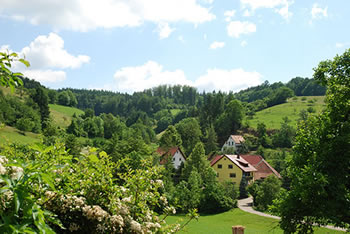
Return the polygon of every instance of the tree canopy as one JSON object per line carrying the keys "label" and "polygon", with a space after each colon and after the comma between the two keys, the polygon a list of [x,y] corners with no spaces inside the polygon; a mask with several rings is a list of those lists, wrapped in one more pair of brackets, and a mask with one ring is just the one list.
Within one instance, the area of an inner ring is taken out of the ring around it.
{"label": "tree canopy", "polygon": [[280,205],[281,219],[281,227],[288,233],[308,233],[313,231],[313,224],[325,225],[330,223],[340,227],[350,228],[350,108],[350,50],[347,50],[344,54],[337,56],[332,60],[322,61],[314,71],[314,78],[318,81],[327,86],[326,101],[327,105],[324,111],[317,116],[309,116],[306,121],[300,121],[298,128],[294,150],[294,154],[288,169],[289,175],[291,179],[291,189],[283,200]]}

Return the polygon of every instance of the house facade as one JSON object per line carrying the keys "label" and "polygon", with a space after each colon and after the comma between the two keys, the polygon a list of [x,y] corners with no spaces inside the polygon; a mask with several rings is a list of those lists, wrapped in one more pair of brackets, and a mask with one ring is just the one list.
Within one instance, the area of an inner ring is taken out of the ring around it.
{"label": "house facade", "polygon": [[245,140],[244,140],[243,136],[239,135],[230,135],[228,139],[224,144],[221,149],[221,151],[224,151],[225,148],[232,148],[236,150],[237,149],[242,146],[242,142],[243,144]]}
{"label": "house facade", "polygon": [[160,159],[160,164],[163,165],[167,163],[169,159],[170,160],[171,160],[175,169],[179,169],[181,165],[182,164],[186,162],[185,156],[181,149],[178,147],[172,147],[171,149],[165,150],[161,148],[159,148],[157,149],[157,153],[161,156]]}
{"label": "house facade", "polygon": [[264,160],[262,156],[258,155],[242,155],[240,156],[244,159],[254,167],[258,170],[254,173],[254,180],[264,179],[270,175],[273,175],[277,177],[278,178],[282,178],[280,174],[266,161]]}
{"label": "house facade", "polygon": [[241,181],[243,176],[245,176],[249,180],[253,180],[254,178],[254,174],[257,170],[245,160],[241,157],[238,155],[229,155],[223,154],[225,155],[219,155],[215,156],[211,162],[211,166],[217,173],[218,181],[220,182],[229,181],[239,185]]}

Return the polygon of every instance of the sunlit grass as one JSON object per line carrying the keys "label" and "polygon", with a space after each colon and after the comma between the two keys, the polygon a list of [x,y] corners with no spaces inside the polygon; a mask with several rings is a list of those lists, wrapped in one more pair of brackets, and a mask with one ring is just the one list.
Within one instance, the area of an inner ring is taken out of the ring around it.
{"label": "sunlit grass", "polygon": [[[245,212],[237,208],[230,211],[218,214],[210,215],[203,215],[199,217],[198,221],[194,220],[189,223],[180,233],[203,234],[203,233],[218,234],[232,234],[232,226],[241,225],[245,227],[245,234],[258,234],[271,233],[278,234],[283,232],[278,225],[279,220],[274,219],[260,216],[253,214]],[[181,218],[183,219],[182,223],[184,223],[189,219],[184,216],[179,215],[177,216],[173,216],[167,217],[166,221],[170,224],[174,223]],[[314,232],[319,234],[334,233],[345,233],[338,231],[322,228],[316,228]]]}
{"label": "sunlit grass", "polygon": [[53,104],[49,104],[51,115],[55,123],[59,126],[64,128],[69,126],[71,122],[72,118],[73,114],[80,115],[85,113],[81,110],[73,107],[69,107],[60,105]]}
{"label": "sunlit grass", "polygon": [[324,101],[324,96],[309,96],[307,97],[297,97],[289,99],[287,103],[282,104],[271,107],[258,112],[256,114],[252,119],[248,119],[248,124],[249,122],[250,127],[256,128],[258,123],[261,122],[265,123],[267,129],[279,129],[284,117],[288,117],[288,119],[292,121],[289,123],[293,126],[296,126],[297,122],[300,117],[299,114],[301,110],[305,110],[310,107],[314,108],[318,114],[325,106]]}
{"label": "sunlit grass", "polygon": [[5,126],[1,128],[0,129],[0,145],[3,144],[13,143],[30,144],[41,141],[40,140],[40,134],[36,134],[31,132],[24,132],[24,133],[20,131],[15,128],[9,126]]}

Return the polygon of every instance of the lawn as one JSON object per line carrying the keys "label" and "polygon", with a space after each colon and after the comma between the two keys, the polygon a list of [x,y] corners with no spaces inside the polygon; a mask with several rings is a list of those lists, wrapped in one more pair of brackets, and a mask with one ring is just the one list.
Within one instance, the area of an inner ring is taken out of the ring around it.
{"label": "lawn", "polygon": [[[241,225],[245,227],[245,234],[282,233],[284,232],[278,227],[278,220],[270,218],[260,216],[242,211],[237,208],[230,211],[218,214],[210,215],[204,215],[199,217],[198,221],[194,220],[189,223],[180,233],[203,234],[203,233],[218,234],[232,234],[232,226]],[[179,216],[171,216],[166,219],[167,223],[171,224],[176,222],[179,218],[183,219],[182,223],[186,222],[188,219],[184,216],[177,215]],[[345,233],[338,231],[322,228],[316,228],[314,232],[319,234],[334,233]]]}
{"label": "lawn", "polygon": [[25,132],[25,135],[15,128],[9,126],[5,126],[1,128],[0,129],[0,145],[3,144],[16,142],[17,143],[26,144],[30,144],[41,141],[40,140],[40,134],[37,134],[29,132]]}
{"label": "lawn", "polygon": [[267,129],[279,129],[283,120],[283,118],[287,116],[291,121],[291,126],[296,126],[300,111],[311,107],[315,109],[317,113],[321,111],[325,106],[324,101],[324,96],[310,96],[306,97],[300,97],[290,98],[286,103],[274,106],[263,110],[256,113],[256,114],[252,119],[248,119],[248,122],[251,127],[256,128],[258,123],[261,122],[265,123]]}
{"label": "lawn", "polygon": [[81,110],[73,107],[69,107],[60,105],[53,104],[49,104],[51,115],[55,123],[59,126],[64,128],[69,126],[71,122],[72,117],[76,112],[76,115],[80,115],[85,113]]}

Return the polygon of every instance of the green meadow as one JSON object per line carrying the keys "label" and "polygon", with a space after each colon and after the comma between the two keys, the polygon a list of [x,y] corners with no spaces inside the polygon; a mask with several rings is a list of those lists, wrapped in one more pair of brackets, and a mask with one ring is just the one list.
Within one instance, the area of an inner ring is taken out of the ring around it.
{"label": "green meadow", "polygon": [[[283,232],[278,226],[278,220],[270,218],[259,216],[254,214],[248,213],[237,208],[223,213],[211,215],[204,215],[199,217],[198,221],[193,220],[182,230],[178,233],[202,234],[206,233],[211,234],[232,234],[232,226],[241,225],[245,227],[245,234],[262,234],[267,233],[278,234],[282,234]],[[177,222],[177,220],[182,219],[180,223],[184,223],[189,219],[185,216],[178,215],[176,216],[171,216],[166,218],[167,223],[172,224]],[[316,228],[315,231],[316,234],[339,233],[344,233],[344,232],[332,230],[324,228]]]}
{"label": "green meadow", "polygon": [[30,144],[41,141],[40,140],[40,134],[36,134],[31,132],[22,132],[15,128],[8,126],[4,126],[0,128],[0,145],[9,143],[13,143]]}
{"label": "green meadow", "polygon": [[314,109],[316,113],[320,112],[325,106],[324,100],[324,96],[306,96],[304,97],[296,97],[288,99],[287,103],[282,104],[271,107],[258,112],[251,119],[247,119],[250,127],[257,128],[257,124],[260,122],[265,123],[267,129],[279,129],[284,117],[288,117],[291,121],[290,125],[296,126],[297,122],[300,117],[299,113],[302,110],[306,110],[310,108]]}
{"label": "green meadow", "polygon": [[51,116],[54,121],[58,126],[63,127],[67,127],[70,125],[72,117],[74,114],[79,115],[84,114],[84,111],[81,110],[73,107],[69,107],[60,105],[53,104],[49,104]]}

